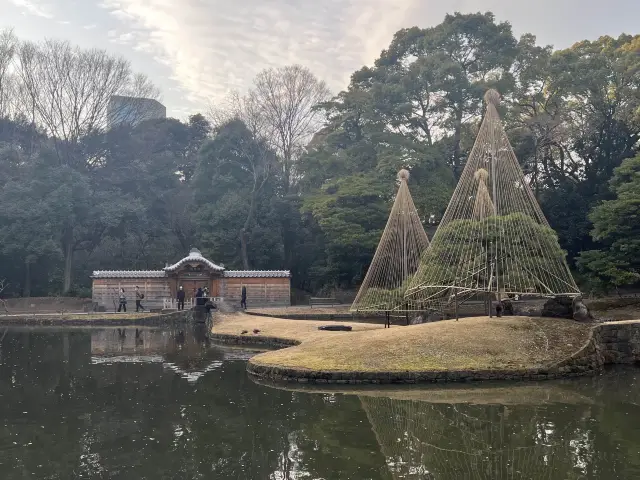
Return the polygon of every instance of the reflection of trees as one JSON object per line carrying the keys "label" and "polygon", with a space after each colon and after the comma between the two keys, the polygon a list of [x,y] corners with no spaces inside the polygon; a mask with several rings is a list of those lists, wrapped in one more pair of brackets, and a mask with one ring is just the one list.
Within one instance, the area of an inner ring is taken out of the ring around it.
{"label": "reflection of trees", "polygon": [[456,479],[560,479],[605,478],[604,473],[624,464],[626,460],[610,453],[615,450],[608,438],[597,429],[598,425],[591,421],[591,407],[584,405],[511,406],[452,404],[432,404],[427,402],[394,400],[389,398],[360,396],[361,400],[392,476],[397,479]]}
{"label": "reflection of trees", "polygon": [[[521,405],[527,399],[536,404],[544,400],[541,396],[514,394],[512,406],[460,404],[404,400],[401,391],[393,394],[396,398],[347,395],[328,393],[317,394],[273,389],[256,384],[246,376],[244,361],[225,361],[228,350],[197,345],[187,333],[180,349],[170,337],[163,358],[187,369],[218,361],[223,364],[191,383],[159,363],[92,363],[91,334],[79,329],[45,333],[9,330],[0,346],[0,479],[13,480],[25,478],[95,478],[274,479],[324,478],[333,480],[392,479],[542,479],[565,480],[612,478],[640,478],[640,462],[636,402],[640,388],[633,376],[607,376],[571,383],[556,396],[561,401],[537,406]],[[416,395],[414,399],[434,398],[434,393]],[[440,398],[449,403],[449,395]]]}
{"label": "reflection of trees", "polygon": [[[376,445],[369,430],[350,424],[351,413],[367,422],[356,398],[339,398],[334,402],[326,402],[320,397],[273,390],[254,384],[246,375],[244,362],[229,361],[192,383],[157,363],[91,363],[91,334],[80,330],[70,332],[7,332],[0,349],[0,478],[7,480],[27,478],[80,478],[288,479],[301,478],[303,472],[314,471],[314,478],[355,479],[364,471],[365,478],[375,478],[368,469],[369,456]],[[225,357],[225,349],[195,347],[187,332],[183,348],[167,347],[166,359],[187,368]],[[340,444],[349,444],[352,461],[341,454]],[[344,440],[357,431],[364,435],[363,440]]]}

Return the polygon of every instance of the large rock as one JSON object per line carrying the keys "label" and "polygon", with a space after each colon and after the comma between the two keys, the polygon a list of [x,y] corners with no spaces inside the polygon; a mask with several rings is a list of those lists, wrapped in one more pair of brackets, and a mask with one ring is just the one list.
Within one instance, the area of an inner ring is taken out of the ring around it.
{"label": "large rock", "polygon": [[580,322],[589,322],[594,320],[594,319],[588,308],[584,303],[582,297],[574,298],[572,307],[573,309],[573,319]]}
{"label": "large rock", "polygon": [[545,302],[540,315],[543,317],[562,318],[573,319],[573,298],[566,296],[557,296],[549,299]]}

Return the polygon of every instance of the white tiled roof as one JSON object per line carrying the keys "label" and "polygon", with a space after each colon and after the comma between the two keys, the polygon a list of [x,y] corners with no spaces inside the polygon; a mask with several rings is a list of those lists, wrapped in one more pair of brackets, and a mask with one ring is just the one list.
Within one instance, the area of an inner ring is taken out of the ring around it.
{"label": "white tiled roof", "polygon": [[97,270],[93,271],[92,278],[161,278],[166,277],[166,273],[161,270]]}
{"label": "white tiled roof", "polygon": [[174,264],[166,267],[163,270],[167,272],[175,271],[185,264],[187,263],[198,262],[203,263],[213,270],[223,271],[225,267],[215,264],[209,260],[202,256],[201,252],[197,248],[192,248],[188,256],[180,260]]}
{"label": "white tiled roof", "polygon": [[237,278],[247,278],[270,277],[290,277],[290,271],[286,270],[262,270],[256,271],[242,270],[234,271],[226,270],[223,275],[224,277]]}

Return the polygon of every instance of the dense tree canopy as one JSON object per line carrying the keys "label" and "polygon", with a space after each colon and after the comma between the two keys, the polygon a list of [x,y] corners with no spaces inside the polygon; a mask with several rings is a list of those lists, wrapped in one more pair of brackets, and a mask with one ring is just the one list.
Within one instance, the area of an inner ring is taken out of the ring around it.
{"label": "dense tree canopy", "polygon": [[[246,94],[235,94],[228,103],[215,105],[209,118],[197,113],[185,121],[166,119],[133,122],[111,128],[105,123],[106,100],[115,93],[157,97],[157,89],[145,78],[134,73],[127,62],[101,51],[80,49],[62,42],[22,43],[9,32],[0,33],[0,280],[5,279],[4,295],[86,294],[93,268],[158,268],[196,246],[214,260],[234,268],[291,269],[293,286],[306,291],[355,288],[364,278],[394,198],[396,171],[409,168],[414,202],[431,234],[448,203],[472,147],[482,114],[482,97],[487,88],[497,88],[504,97],[500,107],[511,142],[530,183],[573,268],[580,264],[585,290],[595,285],[600,289],[639,284],[635,236],[639,233],[636,202],[640,132],[640,34],[584,40],[561,52],[539,44],[531,33],[516,39],[508,22],[497,22],[492,13],[454,14],[433,28],[402,28],[372,65],[354,72],[346,89],[331,98],[324,82],[301,65],[263,71]],[[56,102],[66,107],[48,116]]]}
{"label": "dense tree canopy", "polygon": [[590,216],[593,226],[591,234],[594,240],[602,245],[601,249],[582,252],[579,261],[580,267],[589,274],[594,288],[602,290],[611,285],[618,287],[638,284],[640,280],[640,155],[624,160],[621,165],[615,169],[610,184],[614,199],[606,201],[594,208]]}

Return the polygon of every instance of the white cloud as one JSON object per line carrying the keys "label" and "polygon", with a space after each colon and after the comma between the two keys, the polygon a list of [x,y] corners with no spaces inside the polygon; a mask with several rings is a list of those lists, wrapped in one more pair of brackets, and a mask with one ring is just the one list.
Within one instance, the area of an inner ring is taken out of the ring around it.
{"label": "white cloud", "polygon": [[17,7],[22,9],[23,12],[36,16],[42,17],[48,19],[55,18],[51,10],[51,6],[46,2],[35,0],[8,0]]}
{"label": "white cloud", "polygon": [[365,64],[370,64],[390,42],[394,32],[411,22],[410,12],[421,0],[325,0],[316,2],[247,0],[242,2],[187,0],[172,2],[165,0],[103,0],[101,6],[122,22],[122,28],[109,35],[113,43],[131,43],[136,50],[147,54],[171,69],[173,78],[182,88],[191,102],[201,104],[224,97],[230,90],[247,88],[257,73],[265,68],[297,63],[307,66],[317,75],[326,81],[334,91],[344,88],[351,73]]}

